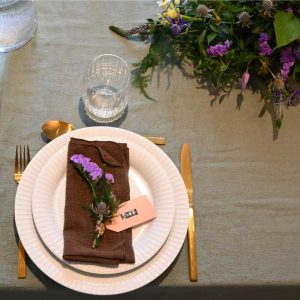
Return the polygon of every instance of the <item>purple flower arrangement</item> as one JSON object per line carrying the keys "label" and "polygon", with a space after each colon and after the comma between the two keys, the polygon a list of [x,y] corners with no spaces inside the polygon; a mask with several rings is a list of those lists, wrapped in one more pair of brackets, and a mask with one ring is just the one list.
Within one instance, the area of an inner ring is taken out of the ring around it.
{"label": "purple flower arrangement", "polygon": [[112,31],[126,38],[139,33],[145,41],[150,41],[149,53],[139,62],[135,64],[133,84],[148,98],[153,99],[147,94],[146,89],[150,80],[147,72],[156,68],[167,69],[169,64],[179,65],[184,74],[190,72],[185,68],[192,65],[198,82],[203,86],[214,86],[217,93],[232,87],[234,82],[239,80],[243,91],[248,87],[250,78],[259,77],[266,85],[269,93],[262,93],[265,109],[272,103],[273,107],[272,113],[275,118],[275,131],[280,128],[283,115],[282,105],[294,105],[300,97],[298,90],[292,89],[289,83],[291,79],[300,84],[300,1],[283,1],[266,0],[258,1],[168,0],[160,0],[159,4],[163,9],[156,20],[150,19],[145,24],[126,31],[114,26],[109,27]]}
{"label": "purple flower arrangement", "polygon": [[[73,154],[70,159],[74,166],[88,183],[91,189],[92,195],[91,203],[87,208],[95,222],[95,229],[94,238],[92,244],[92,248],[97,248],[99,244],[100,240],[103,235],[105,231],[105,222],[106,222],[113,218],[116,213],[119,206],[119,202],[111,189],[110,185],[114,183],[115,181],[113,174],[104,172],[104,168],[100,168],[95,162],[92,162],[90,158],[85,156],[82,154]],[[100,185],[100,193],[97,186]]]}

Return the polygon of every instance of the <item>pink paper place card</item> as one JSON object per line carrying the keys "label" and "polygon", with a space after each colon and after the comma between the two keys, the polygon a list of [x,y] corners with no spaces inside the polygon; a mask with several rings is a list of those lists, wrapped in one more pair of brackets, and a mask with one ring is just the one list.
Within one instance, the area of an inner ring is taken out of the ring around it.
{"label": "pink paper place card", "polygon": [[146,195],[144,195],[137,198],[128,201],[121,205],[118,211],[116,216],[107,225],[106,223],[106,228],[113,231],[119,232],[128,228],[139,225],[156,217],[156,213],[152,204]]}

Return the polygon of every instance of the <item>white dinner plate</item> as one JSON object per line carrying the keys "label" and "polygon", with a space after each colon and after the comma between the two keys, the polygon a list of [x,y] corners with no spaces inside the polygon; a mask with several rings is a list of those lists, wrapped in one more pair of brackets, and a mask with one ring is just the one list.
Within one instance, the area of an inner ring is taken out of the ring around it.
{"label": "white dinner plate", "polygon": [[[84,293],[99,295],[108,295],[124,293],[134,290],[143,286],[152,281],[164,272],[177,256],[181,248],[185,238],[187,230],[188,218],[188,200],[187,195],[183,181],[177,169],[171,160],[156,146],[142,137],[134,133],[121,129],[106,127],[90,127],[80,129],[60,137],[48,144],[37,153],[26,169],[18,188],[15,201],[15,216],[16,226],[21,240],[27,253],[38,268],[49,277],[65,287]],[[165,171],[169,174],[175,207],[174,221],[169,235],[165,243],[157,253],[144,264],[131,271],[113,275],[94,275],[76,270],[63,263],[50,252],[39,237],[34,224],[31,207],[32,203],[33,190],[38,176],[49,154],[53,154],[67,145],[70,137],[86,138],[102,135],[121,138],[127,141],[137,142],[144,150],[153,153],[159,153],[164,156],[163,166]]]}
{"label": "white dinner plate", "polygon": [[60,259],[71,266],[82,271],[98,274],[115,274],[131,270],[141,265],[154,255],[161,247],[165,241],[170,231],[173,222],[175,207],[169,176],[161,165],[163,158],[161,155],[152,155],[150,152],[146,151],[137,143],[118,138],[106,136],[91,137],[87,140],[109,140],[121,143],[127,143],[130,155],[129,159],[130,163],[129,175],[130,191],[131,199],[146,194],[154,206],[157,216],[155,219],[133,229],[133,245],[135,256],[135,263],[131,264],[121,264],[113,266],[91,263],[68,261],[63,259],[64,238],[63,237],[64,215],[65,198],[67,154],[68,146],[64,147],[57,152],[51,155],[36,180],[32,201],[32,207],[33,217],[38,233],[48,248]]}

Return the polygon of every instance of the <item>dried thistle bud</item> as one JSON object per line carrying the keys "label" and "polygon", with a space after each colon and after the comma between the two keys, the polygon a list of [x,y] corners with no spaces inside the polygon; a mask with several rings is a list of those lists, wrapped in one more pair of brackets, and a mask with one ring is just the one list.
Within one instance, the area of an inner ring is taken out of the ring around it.
{"label": "dried thistle bud", "polygon": [[263,1],[262,5],[264,10],[269,11],[273,8],[273,1],[271,0],[263,0]]}
{"label": "dried thistle bud", "polygon": [[278,78],[277,77],[274,81],[273,85],[274,89],[279,90],[284,90],[285,85],[284,81]]}
{"label": "dried thistle bud", "polygon": [[97,206],[97,211],[98,213],[102,213],[102,214],[106,212],[107,208],[107,206],[105,202],[100,202]]}
{"label": "dried thistle bud", "polygon": [[250,16],[249,13],[244,11],[245,12],[240,13],[238,16],[239,21],[238,23],[242,24],[242,27],[244,27],[248,25],[250,20]]}
{"label": "dried thistle bud", "polygon": [[204,17],[208,15],[209,11],[208,7],[206,5],[200,4],[197,8],[197,14],[202,17]]}

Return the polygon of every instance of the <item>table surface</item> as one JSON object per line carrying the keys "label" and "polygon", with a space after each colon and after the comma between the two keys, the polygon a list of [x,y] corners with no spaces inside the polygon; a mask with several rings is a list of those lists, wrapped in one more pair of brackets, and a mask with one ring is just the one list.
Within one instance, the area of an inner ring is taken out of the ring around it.
{"label": "table surface", "polygon": [[[276,140],[273,136],[273,125],[269,114],[259,117],[262,106],[259,93],[247,91],[243,94],[243,101],[240,106],[241,94],[237,88],[221,101],[215,101],[207,89],[200,89],[195,80],[187,79],[176,68],[169,74],[154,72],[152,82],[147,92],[157,101],[149,101],[133,87],[131,91],[128,114],[112,126],[130,130],[142,135],[166,136],[168,145],[161,147],[179,168],[181,144],[187,143],[191,144],[196,217],[196,226],[199,279],[197,283],[189,283],[187,248],[186,242],[173,265],[149,286],[159,287],[276,286],[298,286],[300,282],[300,162],[299,107],[286,110],[283,125]],[[47,143],[41,134],[41,125],[48,119],[59,119],[71,122],[78,128],[97,125],[85,115],[80,98],[81,80],[85,66],[95,56],[105,53],[115,53],[131,63],[139,61],[147,52],[147,44],[134,40],[124,40],[108,30],[108,25],[114,25],[127,28],[142,24],[147,17],[154,17],[158,11],[155,1],[41,1],[37,1],[39,25],[36,35],[32,41],[17,51],[0,55],[0,196],[1,200],[0,221],[0,291],[16,287],[20,290],[50,291],[64,288],[47,277],[28,259],[29,268],[27,278],[22,281],[16,278],[17,255],[17,235],[14,223],[14,200],[17,187],[13,179],[15,145],[19,143],[29,143],[33,156]]]}

